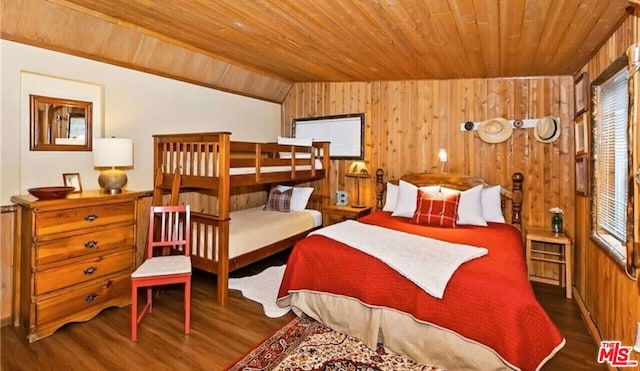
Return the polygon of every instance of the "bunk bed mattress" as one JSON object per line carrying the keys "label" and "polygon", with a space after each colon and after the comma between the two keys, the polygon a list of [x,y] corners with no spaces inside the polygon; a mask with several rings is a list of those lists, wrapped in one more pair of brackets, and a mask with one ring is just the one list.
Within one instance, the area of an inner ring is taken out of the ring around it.
{"label": "bunk bed mattress", "polygon": [[[231,259],[253,251],[265,246],[282,240],[300,233],[314,229],[322,224],[322,213],[316,210],[308,209],[301,211],[280,212],[263,210],[263,206],[231,212],[229,226],[229,258]],[[211,260],[217,260],[217,238],[215,251],[209,246],[197,246],[196,255]],[[206,238],[200,237],[196,240],[203,243],[214,240],[209,234]],[[193,233],[204,233],[211,234],[210,230],[204,231],[193,231]]]}

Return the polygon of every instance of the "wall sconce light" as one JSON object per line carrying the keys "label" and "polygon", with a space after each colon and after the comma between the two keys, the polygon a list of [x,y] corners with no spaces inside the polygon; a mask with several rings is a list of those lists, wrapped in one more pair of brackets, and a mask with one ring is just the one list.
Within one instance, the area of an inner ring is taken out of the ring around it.
{"label": "wall sconce light", "polygon": [[442,148],[440,148],[438,154],[439,159],[441,164],[441,172],[444,172],[444,168],[448,158],[446,149]]}
{"label": "wall sconce light", "polygon": [[630,80],[633,76],[640,68],[640,45],[634,44],[627,49],[628,66],[629,70],[627,75]]}
{"label": "wall sconce light", "polygon": [[363,208],[367,206],[360,203],[360,191],[359,178],[369,178],[370,176],[369,171],[364,161],[353,161],[346,172],[345,176],[355,178],[356,182],[357,196],[357,204],[351,206],[355,208]]}
{"label": "wall sconce light", "polygon": [[121,138],[96,138],[93,143],[93,157],[94,167],[107,168],[102,170],[99,176],[98,181],[100,187],[104,189],[106,193],[113,194],[121,193],[123,188],[127,182],[127,177],[124,171],[115,167],[133,167],[133,143],[131,139]]}

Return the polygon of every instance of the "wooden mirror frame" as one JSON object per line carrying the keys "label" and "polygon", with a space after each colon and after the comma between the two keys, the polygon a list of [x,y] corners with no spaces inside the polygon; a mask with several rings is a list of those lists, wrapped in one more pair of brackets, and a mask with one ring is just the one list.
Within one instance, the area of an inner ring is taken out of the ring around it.
{"label": "wooden mirror frame", "polygon": [[[34,95],[30,95],[30,151],[92,151],[92,102],[79,101],[75,100]],[[71,118],[84,118],[84,122],[85,138],[83,143],[56,143],[56,139],[73,139],[68,137],[70,130]],[[52,108],[47,115],[48,116],[44,118],[39,107],[42,105],[47,105]],[[67,123],[63,129],[59,123],[56,129],[53,124],[57,120],[56,117],[67,116],[61,120]],[[61,115],[55,115],[55,110],[61,109]],[[61,136],[58,132],[66,133]],[[82,113],[84,109],[84,116]]]}

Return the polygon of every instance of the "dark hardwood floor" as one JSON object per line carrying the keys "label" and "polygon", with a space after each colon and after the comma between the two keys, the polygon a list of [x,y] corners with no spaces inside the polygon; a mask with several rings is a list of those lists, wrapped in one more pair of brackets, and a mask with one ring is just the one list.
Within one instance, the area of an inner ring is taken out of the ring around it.
{"label": "dark hardwood floor", "polygon": [[[167,289],[154,300],[154,312],[146,316],[139,328],[138,343],[130,342],[130,307],[107,309],[90,321],[65,325],[51,336],[31,344],[27,343],[11,325],[1,328],[0,369],[5,370],[220,370],[232,363],[257,343],[275,331],[295,316],[291,313],[275,320],[264,316],[261,305],[244,299],[238,291],[231,291],[229,305],[223,309],[215,303],[215,276],[197,272],[193,277],[192,316],[191,335],[183,335],[182,290]],[[534,284],[536,295],[567,340],[566,345],[542,370],[594,370],[607,368],[596,362],[597,349],[580,316],[575,302],[564,298],[562,288],[539,284]],[[284,253],[248,267],[234,273],[234,277],[256,274],[268,266],[284,264],[288,255]]]}

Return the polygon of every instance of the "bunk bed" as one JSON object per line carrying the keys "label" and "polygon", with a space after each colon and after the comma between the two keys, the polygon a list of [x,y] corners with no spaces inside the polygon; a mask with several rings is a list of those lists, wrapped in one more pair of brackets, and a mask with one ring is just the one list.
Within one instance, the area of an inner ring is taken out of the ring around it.
{"label": "bunk bed", "polygon": [[[154,135],[154,168],[159,170],[156,181],[160,188],[171,189],[175,169],[181,169],[180,188],[181,192],[195,192],[215,196],[216,201],[215,210],[210,214],[192,211],[192,267],[217,274],[217,301],[224,306],[228,298],[228,276],[231,271],[274,254],[291,246],[316,227],[309,227],[277,241],[253,247],[250,251],[238,255],[230,254],[230,224],[232,218],[241,217],[241,213],[232,213],[230,204],[233,195],[270,189],[274,185],[294,185],[311,182],[316,185],[316,189],[311,196],[307,207],[319,210],[329,201],[329,142],[315,142],[310,146],[232,141],[230,132],[210,132],[206,133],[166,134]],[[264,223],[277,218],[265,217]]]}
{"label": "bunk bed", "polygon": [[[402,183],[395,191],[397,198],[386,212],[391,197],[385,197],[385,188],[392,187],[382,180],[383,174],[380,169],[377,173],[377,211],[356,221],[346,221],[315,231],[297,243],[289,258],[278,296],[279,306],[291,306],[297,315],[305,314],[332,328],[354,336],[372,348],[381,342],[388,350],[408,356],[421,363],[452,369],[498,369],[537,370],[564,345],[565,341],[536,299],[528,279],[524,254],[521,220],[523,174],[514,173],[512,187],[489,186],[481,178],[451,174],[407,174],[399,181],[419,189],[412,195],[405,192],[415,211],[401,216]],[[437,202],[458,206],[457,223],[446,224],[447,206],[435,206]],[[475,193],[476,207],[467,202],[462,216],[462,194],[468,199]],[[427,224],[417,218],[429,212],[437,218]],[[469,216],[480,211],[483,221]],[[511,225],[505,222],[504,214],[511,214]],[[451,189],[463,191],[458,198]],[[467,219],[462,226],[461,216]]]}

